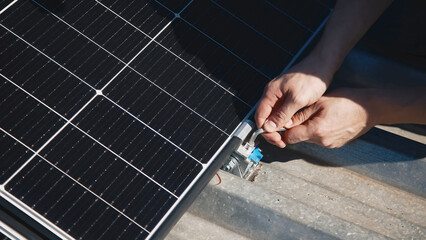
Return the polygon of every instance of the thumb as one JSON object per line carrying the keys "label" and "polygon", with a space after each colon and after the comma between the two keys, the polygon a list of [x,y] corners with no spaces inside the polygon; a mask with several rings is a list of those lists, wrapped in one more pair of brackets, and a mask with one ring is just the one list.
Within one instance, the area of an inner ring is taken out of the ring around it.
{"label": "thumb", "polygon": [[276,131],[277,129],[282,127],[286,125],[289,125],[292,117],[301,107],[297,105],[292,101],[291,102],[290,98],[286,98],[283,103],[279,108],[278,110],[271,113],[271,114],[265,122],[263,127],[265,131],[270,132]]}
{"label": "thumb", "polygon": [[316,106],[315,104],[305,108],[294,114],[289,124],[284,125],[285,128],[291,128],[295,126],[297,126],[303,123],[311,118],[313,114],[315,114],[317,110]]}
{"label": "thumb", "polygon": [[304,141],[310,140],[312,138],[313,134],[311,129],[313,129],[306,125],[304,125],[303,124],[294,127],[284,132],[284,140],[286,143],[293,144],[298,143]]}
{"label": "thumb", "polygon": [[313,134],[312,127],[311,127],[304,122],[308,121],[316,112],[315,104],[311,106],[302,110],[294,115],[292,119],[292,123],[291,126],[286,126],[287,128],[291,128],[284,132],[284,139],[286,143],[288,143],[292,144],[304,141],[309,140],[313,137]]}

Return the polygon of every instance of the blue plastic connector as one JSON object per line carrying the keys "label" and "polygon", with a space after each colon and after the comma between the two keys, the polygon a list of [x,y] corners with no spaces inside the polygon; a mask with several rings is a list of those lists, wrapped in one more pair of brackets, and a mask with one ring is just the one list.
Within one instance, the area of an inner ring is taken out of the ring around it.
{"label": "blue plastic connector", "polygon": [[263,157],[263,155],[258,147],[256,147],[253,151],[248,157],[248,159],[249,159],[255,162],[256,163],[258,163]]}

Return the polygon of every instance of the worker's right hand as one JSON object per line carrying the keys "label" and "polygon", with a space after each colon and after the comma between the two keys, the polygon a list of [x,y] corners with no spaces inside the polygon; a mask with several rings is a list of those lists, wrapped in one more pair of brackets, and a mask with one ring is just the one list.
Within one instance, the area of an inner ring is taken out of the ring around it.
{"label": "worker's right hand", "polygon": [[334,72],[329,71],[323,66],[319,60],[312,57],[308,57],[301,62],[290,69],[284,74],[270,81],[265,88],[263,95],[258,105],[255,115],[255,120],[258,128],[262,127],[268,132],[263,134],[264,138],[270,143],[282,148],[286,146],[285,142],[279,133],[275,132],[277,129],[291,125],[291,117],[299,110],[314,103],[323,95],[331,81]]}

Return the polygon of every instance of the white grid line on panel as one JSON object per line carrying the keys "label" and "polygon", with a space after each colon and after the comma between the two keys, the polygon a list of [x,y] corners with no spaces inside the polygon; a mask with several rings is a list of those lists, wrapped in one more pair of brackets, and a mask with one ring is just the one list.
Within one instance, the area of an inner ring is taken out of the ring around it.
{"label": "white grid line on panel", "polygon": [[[39,154],[38,150],[37,152],[32,149],[3,129],[1,127],[0,130],[21,144],[25,147],[35,153],[34,154],[30,159],[32,160],[35,156],[39,157],[54,168],[73,181],[81,187],[86,191],[90,193],[97,198],[102,201],[107,205],[136,225],[148,233],[150,233],[150,231],[149,231],[122,212],[101,197],[85,186],[79,182],[71,176],[62,170],[45,158]],[[5,183],[0,186],[3,186],[7,185],[6,181]]]}
{"label": "white grid line on panel", "polygon": [[[60,22],[55,22],[54,24],[49,26],[42,34],[38,36],[35,40],[36,41],[43,37],[44,33],[45,34],[53,28],[56,27],[54,26]],[[56,52],[56,54],[58,54],[65,50],[68,45],[72,43],[72,41],[76,39],[79,35],[75,35],[73,39],[69,39],[67,44],[63,48]],[[32,13],[37,11],[36,7],[32,11],[19,21],[14,24],[19,24],[25,19],[29,17]],[[79,65],[81,66],[85,64],[96,52],[93,52],[90,56],[85,58],[83,62]],[[62,33],[56,35],[54,39],[51,39],[51,43],[52,42],[56,40],[66,32],[60,32]],[[70,59],[74,57],[80,52],[81,52],[82,48],[80,48],[76,50],[78,51],[74,51],[73,54]],[[35,28],[39,25],[35,24],[34,24],[24,33],[26,33],[34,28]],[[100,64],[97,64],[99,65],[92,69],[92,71],[88,73],[89,75],[98,69]],[[42,18],[41,18],[39,22],[36,23],[38,23],[48,17],[48,15],[46,15]],[[20,10],[19,9],[19,8],[13,11],[12,14]],[[2,25],[2,26],[8,30],[13,33],[13,32],[6,27]],[[64,65],[68,63],[66,62],[65,61]],[[22,39],[21,37],[21,40],[26,41]],[[101,63],[103,63],[103,59]],[[16,35],[17,37],[17,34],[13,34]],[[55,57],[54,55],[53,58]]]}
{"label": "white grid line on panel", "polygon": [[[237,96],[233,93],[218,83],[210,77],[191,64],[185,60],[181,58],[181,57],[170,50],[164,46],[160,43],[156,41],[155,41],[157,44],[173,55],[180,60],[193,69],[215,84],[240,101],[244,104],[248,106],[249,107],[253,107],[248,103],[244,101],[244,100]],[[180,19],[182,19],[181,17]]]}
{"label": "white grid line on panel", "polygon": [[[32,0],[32,1],[51,15],[55,17],[59,20],[78,33],[88,39],[93,43],[113,57],[124,64],[126,63],[101,46],[81,32],[73,27],[73,26],[69,24],[61,18],[60,18],[55,14],[41,4],[36,1],[37,0]],[[84,2],[88,3],[87,2],[89,1],[81,1],[75,5],[70,9],[68,13],[63,16],[65,17],[71,13],[75,8],[83,8],[79,6]],[[80,15],[80,17],[73,22],[77,22],[82,18],[91,10],[95,7],[99,5],[93,4],[85,13]],[[86,24],[86,29],[92,25],[96,21],[103,16],[103,14],[99,14],[97,18],[87,25]],[[106,24],[96,33],[95,37],[109,26]],[[120,31],[116,31],[113,35],[106,39],[105,43],[107,42],[116,35]],[[136,45],[127,53],[133,52],[137,45]],[[123,45],[124,41],[117,46],[119,47]],[[122,25],[119,30],[120,30],[126,25]],[[128,55],[124,56],[127,57]]]}
{"label": "white grid line on panel", "polygon": [[48,108],[48,109],[56,114],[65,120],[66,122],[63,126],[46,141],[35,153],[32,157],[28,160],[18,169],[4,182],[4,186],[5,185],[19,173],[29,162],[45,148],[48,144],[70,124],[72,124],[71,122],[83,109],[89,105],[91,101],[93,101],[96,96],[94,96],[76,113],[75,113],[73,117],[69,119],[69,120],[62,116],[54,110],[33,96],[28,92],[24,90],[17,85],[11,81],[6,77],[0,73],[0,75],[7,79],[10,82],[21,90],[22,90],[27,94]]}
{"label": "white grid line on panel", "polygon": [[1,10],[0,9],[0,14],[2,14],[4,12],[18,1],[19,0],[14,0]]}
{"label": "white grid line on panel", "polygon": [[244,101],[244,100],[237,96],[233,93],[218,83],[210,77],[204,73],[194,66],[190,64],[190,63],[183,59],[178,55],[167,48],[160,43],[155,40],[153,41],[158,45],[163,48],[177,58],[193,69],[197,72],[204,76],[204,77],[212,82],[240,101],[244,104],[248,106],[249,107],[253,107],[248,103]]}
{"label": "white grid line on panel", "polygon": [[92,89],[95,90],[97,90],[96,89],[82,79],[66,68],[40,50],[27,41],[16,34],[12,31],[7,28],[7,27],[0,23],[1,28],[2,27],[28,45],[35,50],[40,53],[51,61],[53,62],[66,71],[70,74],[75,77],[82,82]]}
{"label": "white grid line on panel", "polygon": [[[84,83],[91,88],[96,91],[96,89],[73,73],[42,52],[28,42],[23,39],[7,28],[1,24],[0,25],[1,26],[18,38],[23,41],[34,49],[36,50],[53,62],[55,63],[62,68],[82,82]],[[148,128],[150,129],[167,141],[172,144],[172,145],[177,146],[177,145],[167,138],[165,137],[157,131],[150,127]],[[191,155],[179,147],[180,150],[199,163],[201,163],[201,162]],[[148,125],[136,117],[132,114],[130,115],[142,123],[146,126],[148,126]],[[108,99],[120,108],[125,110],[125,112],[130,113],[126,110],[108,98],[106,99]],[[5,76],[1,74],[1,75],[17,86]],[[67,120],[67,121],[69,120],[57,113],[59,116]],[[217,128],[219,128],[217,126],[213,125]],[[37,101],[38,99],[34,97]],[[48,106],[44,104],[43,102],[44,106]],[[26,93],[30,95],[32,94]],[[96,92],[99,93],[99,91]]]}
{"label": "white grid line on panel", "polygon": [[48,12],[53,16],[63,23],[67,25],[68,27],[72,29],[76,32],[90,41],[113,57],[117,60],[124,64],[126,64],[126,63],[112,53],[90,38],[83,33],[78,30],[58,16],[50,11],[51,10],[46,9],[44,6],[33,0],[33,2],[43,9]]}
{"label": "white grid line on panel", "polygon": [[178,196],[177,196],[165,187],[163,186],[155,180],[136,167],[128,161],[103,144],[95,138],[88,134],[83,130],[73,123],[70,123],[73,127],[77,129],[85,135],[107,150],[122,161],[129,166],[144,176],[164,190],[173,196],[173,197],[178,198]]}
{"label": "white grid line on panel", "polygon": [[195,70],[202,75],[207,79],[214,83],[221,88],[234,97],[249,107],[251,107],[251,105],[246,102],[242,99],[231,92],[227,89],[218,83],[210,77],[191,64],[185,60],[181,58],[181,57],[164,46],[159,42],[155,41],[156,43],[174,56]]}
{"label": "white grid line on panel", "polygon": [[[50,15],[54,16],[62,22],[74,30],[78,32],[82,35],[84,36],[80,31],[76,29],[61,18],[57,17],[54,13],[47,9],[36,1],[32,0],[33,2],[45,10],[50,13]],[[88,14],[88,12],[95,8],[97,6],[101,7],[103,10],[104,8],[98,4],[95,3],[88,9],[82,14],[81,13],[78,19],[74,20],[74,23],[78,22],[81,19]],[[83,8],[86,6],[80,6],[82,2],[88,3],[90,2],[88,1],[81,1],[75,5],[73,5],[71,9],[63,16],[65,17],[71,13],[74,9],[79,8]],[[102,17],[105,12],[110,12],[106,10],[105,9],[104,13],[98,15],[95,20],[94,20],[86,25],[85,24],[85,28],[83,31],[93,25],[96,21]],[[106,43],[119,33],[120,30],[122,30],[125,25],[121,25],[120,29],[119,29],[104,42]],[[105,24],[94,36],[94,38],[98,36],[101,32],[108,28],[108,24]],[[124,63],[124,61],[123,61],[102,47],[98,46],[115,58],[121,62]],[[129,50],[127,55],[123,57],[127,57],[130,53],[134,51],[137,46],[136,44],[132,49]],[[126,41],[122,41],[117,47],[118,47],[122,46],[125,42]],[[94,43],[97,45],[96,42],[92,41]],[[131,33],[129,36],[133,35]],[[90,1],[91,4],[93,2],[91,1]]]}
{"label": "white grid line on panel", "polygon": [[[119,70],[117,74],[112,77],[100,90],[102,91],[118,76],[122,71],[128,67],[129,67],[129,64],[135,60],[139,55],[141,53],[154,41],[155,37],[156,37],[167,27],[171,24],[171,20],[159,33],[144,46],[133,58],[126,63],[125,64],[123,68]],[[160,88],[163,92],[167,92],[165,90]]]}
{"label": "white grid line on panel", "polygon": [[203,166],[203,169],[205,164],[201,163],[200,161],[184,150],[176,144],[171,141],[163,135],[138,118],[136,116],[129,112],[124,108],[116,103],[111,99],[106,96],[103,97],[106,99],[126,113],[131,116],[136,120],[141,123],[146,127],[154,132],[161,137],[166,140],[176,148],[183,152],[184,153],[195,161]]}
{"label": "white grid line on panel", "polygon": [[[182,17],[180,15],[193,1],[193,0],[189,3],[188,3],[182,11],[175,17],[180,19],[202,34],[221,47],[230,53],[238,59],[243,62],[248,66],[266,78],[269,79],[270,77],[265,74],[261,71],[243,59],[237,54],[232,51],[211,37]],[[196,68],[189,63],[181,59],[183,61],[188,65],[198,71],[212,81],[221,86],[221,85],[217,83],[212,79],[206,75],[201,72]],[[160,43],[156,41],[156,43],[179,58],[181,58],[175,54],[165,47]],[[162,4],[155,0],[155,1],[166,9],[173,13],[173,12]],[[240,100],[244,103],[250,107],[254,107],[239,98],[238,99]],[[291,56],[295,56],[293,54],[289,53]],[[235,96],[232,92],[229,93]],[[287,54],[287,52],[289,50],[285,50]],[[115,12],[111,10],[111,12],[113,12],[114,13]],[[117,16],[119,16],[118,13]],[[245,21],[244,24],[246,24]],[[268,37],[263,37],[266,38]]]}
{"label": "white grid line on panel", "polygon": [[32,152],[34,153],[23,165],[15,171],[15,173],[10,176],[4,183],[0,184],[1,185],[5,185],[29,163],[36,155],[37,150],[34,150],[28,146],[20,140],[2,128],[0,126],[0,130],[20,144],[28,149]]}
{"label": "white grid line on panel", "polygon": [[[130,22],[104,4],[98,0],[95,0],[95,2],[109,11],[126,23],[128,24],[136,30],[140,32],[150,39],[151,41],[161,34],[161,32],[167,27],[162,28],[158,34],[157,34],[153,37],[150,36],[146,33]],[[167,26],[171,24],[176,17],[174,17],[167,25]],[[50,13],[62,21],[64,21],[58,17],[52,13]],[[78,30],[74,29],[78,32],[84,36],[86,36],[78,31]],[[68,26],[69,24],[65,22]],[[90,41],[91,39],[87,37]]]}
{"label": "white grid line on panel", "polygon": [[[200,73],[213,83],[217,85],[228,93],[230,94],[243,103],[250,107],[252,107],[252,106],[234,94],[214,80],[202,72],[197,68],[193,66],[192,65],[170,50],[154,39],[154,42],[176,57],[195,70]],[[149,38],[153,39],[137,27],[122,17],[120,15],[97,0],[96,1],[96,2],[103,6],[125,22],[139,31]],[[268,77],[258,70],[243,60],[241,59],[235,54],[231,52],[234,56],[237,56],[240,60],[244,62],[263,75],[268,78]],[[172,21],[177,18],[183,19],[182,18],[175,16]],[[133,70],[135,70],[131,67],[128,67]],[[225,48],[226,50],[231,51],[229,50]]]}
{"label": "white grid line on panel", "polygon": [[[40,124],[40,122],[41,122],[45,121],[48,116],[47,114],[37,119],[37,122],[33,123],[29,129],[22,135],[21,136],[22,138],[27,137],[25,136]],[[17,126],[23,122],[24,121],[26,121],[26,116],[14,122],[14,126],[10,127],[9,130],[15,130]],[[43,134],[45,135],[49,134],[53,128],[60,123],[55,123]],[[11,112],[14,112],[19,108],[23,106],[20,104],[16,104]],[[28,111],[25,113],[29,114],[33,113],[35,109],[36,108],[33,108]],[[38,144],[41,139],[39,138],[33,145],[34,145]],[[7,119],[8,115],[9,114],[5,114],[5,118]]]}
{"label": "white grid line on panel", "polygon": [[[212,122],[197,112],[194,113],[199,116],[220,131],[226,135],[230,135],[229,134],[225,132],[225,131],[218,127]],[[137,70],[130,67],[129,68],[131,69],[142,77],[144,78],[153,85],[156,86],[157,84],[146,77],[138,71]],[[186,105],[186,104],[167,92],[164,92],[169,96],[177,101],[182,105],[188,108],[190,107]],[[208,94],[206,94],[203,99],[200,99],[198,103],[199,104],[194,107],[194,109],[197,109],[200,105],[208,96]],[[192,96],[201,85],[198,85],[198,86],[191,94],[187,95],[188,99]],[[176,89],[178,93],[181,89],[184,89],[184,85],[188,84],[190,82],[186,81],[179,89]],[[152,63],[152,65],[156,65],[160,62],[162,58],[157,58],[156,61]],[[161,75],[171,66],[169,65],[164,68],[164,69],[163,73],[161,73],[158,77],[163,76]],[[219,99],[216,100],[219,100],[224,96],[227,94],[225,93],[226,94],[221,94]],[[179,72],[175,74],[175,75],[179,75],[183,69],[183,67]],[[212,87],[211,91],[218,86],[213,84],[213,88]],[[195,76],[196,75],[191,75],[188,79],[188,80]],[[151,52],[146,53],[145,56],[150,54],[153,50],[152,48]],[[174,75],[173,77],[169,80],[173,81],[175,77]],[[210,108],[210,109],[206,114],[207,116],[208,114],[212,108]],[[221,115],[223,115],[225,111],[223,111]],[[229,109],[230,105],[228,105]],[[160,88],[159,85],[158,88]]]}
{"label": "white grid line on panel", "polygon": [[[180,104],[194,113],[201,118],[210,124],[223,133],[227,135],[230,135],[227,133],[222,129],[217,126],[212,122],[193,109],[183,102],[168,92],[164,90],[161,91],[163,92],[171,98],[175,100]],[[140,76],[151,84],[159,89],[161,89],[161,87],[157,85],[157,84],[146,77],[138,71],[135,69],[129,66],[130,67],[127,67]]]}
{"label": "white grid line on panel", "polygon": [[277,43],[270,38],[259,31],[245,22],[245,21],[234,14],[216,2],[215,1],[211,1],[212,3],[230,15],[234,18],[248,27],[262,37],[267,40],[274,45],[279,48],[292,57],[295,55]]}
{"label": "white grid line on panel", "polygon": [[[153,85],[191,111],[206,121],[225,134],[228,135],[226,132],[217,126],[212,122],[184,103],[146,77],[138,71],[129,65],[135,59],[153,42],[157,44],[194,69],[208,79],[213,82],[217,85],[236,98],[250,107],[253,107],[241,99],[222,86],[206,75],[201,72],[196,68],[185,61],[165,47],[156,41],[155,42],[155,38],[161,34],[171,23],[175,18],[172,19],[166,26],[161,29],[159,33],[152,38],[148,35],[114,12],[98,1],[97,2],[115,15],[119,17],[128,24],[129,24],[149,38],[151,39],[130,61],[126,63],[109,51],[87,36],[59,17],[38,3],[34,1],[40,7],[47,11],[53,16],[81,35],[112,56],[125,65],[117,74],[112,77],[112,78],[100,91],[104,90],[123,70],[127,67],[135,72]],[[80,80],[93,89],[97,90],[85,82],[80,78],[73,74],[75,76]],[[21,38],[23,41],[38,51],[41,52],[35,47]],[[61,66],[58,62],[54,62],[69,72],[65,67]],[[4,25],[3,27],[7,29]],[[15,33],[14,35],[18,37]],[[42,54],[46,56],[48,55]]]}
{"label": "white grid line on panel", "polygon": [[[85,135],[90,138],[94,141],[113,154],[128,165],[143,175],[176,198],[178,198],[176,195],[160,184],[143,172],[134,166],[129,162],[110,149],[106,146],[90,135],[71,122],[82,110],[94,100],[97,95],[93,96],[73,117],[69,119],[69,120],[44,103],[27,91],[19,86],[2,74],[0,72],[0,76],[2,76],[16,87],[27,94],[34,99],[66,121],[63,127],[60,128],[52,137],[48,139],[46,143],[39,148],[36,152],[38,154],[66,127],[70,125],[77,129]],[[32,156],[30,160],[29,160],[14,173],[4,184],[8,183],[13,177],[21,171],[23,167],[25,167],[34,156]],[[180,150],[197,161],[198,163],[203,164],[197,160],[193,157],[181,149]],[[169,140],[156,132],[151,128],[149,129],[153,130],[158,135],[162,137],[166,140]],[[169,142],[174,145],[170,140]],[[139,120],[141,122],[146,126],[143,122]],[[106,99],[113,102],[107,98]],[[117,105],[120,109],[121,107]]]}
{"label": "white grid line on panel", "polygon": [[196,27],[196,26],[192,24],[184,18],[179,18],[183,21],[192,27],[205,36],[215,43],[220,46],[227,51],[250,67],[263,76],[268,79],[270,79],[271,78],[255,67],[254,66],[243,59],[237,54],[232,51],[211,37],[200,29]]}
{"label": "white grid line on panel", "polygon": [[[154,42],[157,37],[172,23],[175,18],[174,18],[169,22],[146,44],[132,59],[128,61],[122,69],[100,90],[104,90],[119,74],[127,67],[129,67],[130,63],[132,63],[147,47],[153,42]],[[159,89],[163,91],[164,92],[166,92],[167,91],[159,87]],[[187,107],[191,110],[194,111],[191,108]],[[150,37],[147,35],[146,35],[146,36]],[[109,10],[108,8],[107,10]]]}

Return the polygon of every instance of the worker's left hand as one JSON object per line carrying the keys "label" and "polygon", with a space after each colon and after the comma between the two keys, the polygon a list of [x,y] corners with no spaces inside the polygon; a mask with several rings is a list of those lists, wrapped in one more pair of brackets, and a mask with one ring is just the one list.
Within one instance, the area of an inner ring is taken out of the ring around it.
{"label": "worker's left hand", "polygon": [[306,141],[315,143],[319,145],[331,148],[341,147],[352,139],[356,138],[365,133],[375,125],[373,105],[370,96],[375,93],[367,89],[340,89],[322,97],[314,104],[302,110],[294,115],[292,119],[293,124],[289,127],[291,128],[284,133],[284,141],[291,144]]}

